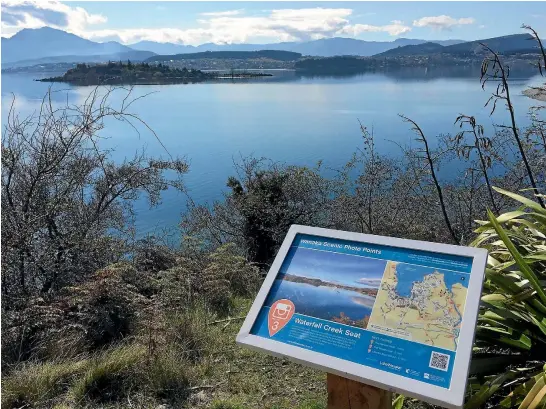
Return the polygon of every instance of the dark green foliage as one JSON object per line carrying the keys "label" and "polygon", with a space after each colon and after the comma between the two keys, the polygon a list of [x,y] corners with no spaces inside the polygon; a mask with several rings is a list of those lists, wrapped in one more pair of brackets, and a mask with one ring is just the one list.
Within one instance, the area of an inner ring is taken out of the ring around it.
{"label": "dark green foliage", "polygon": [[[546,327],[545,323],[546,297],[544,282],[546,278],[546,211],[538,202],[510,192],[495,189],[500,193],[518,201],[519,209],[496,217],[488,210],[488,220],[482,222],[473,245],[487,248],[489,252],[486,276],[476,334],[476,347],[484,348],[480,355],[483,363],[473,372],[483,376],[490,375],[488,382],[471,382],[472,396],[466,404],[467,409],[476,409],[487,401],[506,407],[519,406],[526,398],[527,404],[519,407],[523,409],[542,407],[546,402],[542,397],[546,391],[543,380],[546,375]],[[500,348],[507,349],[508,353],[498,354]],[[534,391],[529,387],[535,384],[540,385]],[[490,367],[489,361],[500,365]],[[534,405],[529,404],[538,396]],[[543,394],[538,393],[543,388]]]}
{"label": "dark green foliage", "polygon": [[229,242],[235,243],[251,261],[261,266],[271,262],[291,224],[309,224],[319,226],[331,226],[330,221],[334,216],[331,198],[336,187],[334,182],[320,176],[318,168],[312,169],[304,167],[290,166],[269,163],[262,159],[248,158],[237,165],[238,178],[232,177],[228,181],[231,192],[224,203],[216,203],[212,211],[204,206],[195,207],[183,220],[183,227],[187,234],[202,238],[204,242],[214,247]]}
{"label": "dark green foliage", "polygon": [[[172,68],[161,63],[157,64],[139,63],[133,64],[128,59],[127,63],[120,62],[116,63],[110,61],[106,64],[89,65],[83,64],[79,64],[74,68],[70,69],[62,76],[41,79],[38,81],[47,82],[62,82],[79,85],[106,85],[123,84],[180,83],[199,82],[217,79],[222,76],[218,73],[214,72],[207,72],[195,69],[177,68]],[[263,77],[271,76],[271,74],[255,73],[249,73],[247,72],[231,75],[238,78]]]}
{"label": "dark green foliage", "polygon": [[203,72],[198,70],[183,70],[169,67],[160,63],[156,66],[145,63],[132,64],[128,59],[127,63],[118,63],[110,62],[106,64],[91,65],[79,64],[74,68],[67,71],[63,76],[44,79],[40,81],[51,82],[64,82],[82,85],[98,85],[132,83],[144,83],[157,81],[161,80],[170,82],[201,81],[215,78],[216,74]]}
{"label": "dark green foliage", "polygon": [[274,255],[275,250],[279,244],[275,240],[272,233],[272,229],[279,228],[286,230],[292,222],[289,218],[286,199],[283,193],[283,186],[287,181],[289,175],[281,173],[257,171],[247,185],[245,190],[239,181],[233,177],[229,179],[227,185],[232,189],[234,201],[239,209],[244,220],[243,231],[250,258],[254,261],[261,264],[269,262]]}

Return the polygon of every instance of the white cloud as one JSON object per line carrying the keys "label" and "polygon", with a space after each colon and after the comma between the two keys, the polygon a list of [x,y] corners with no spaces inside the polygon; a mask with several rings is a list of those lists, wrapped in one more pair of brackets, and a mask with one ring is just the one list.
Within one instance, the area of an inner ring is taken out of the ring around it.
{"label": "white cloud", "polygon": [[318,39],[345,34],[343,29],[349,25],[348,17],[352,14],[352,9],[314,8],[307,9],[278,9],[268,11],[266,15],[260,16],[250,16],[234,14],[225,15],[225,12],[209,13],[197,21],[199,27],[186,29],[174,28],[149,29],[145,28],[127,29],[114,29],[87,31],[80,33],[85,37],[94,40],[117,40],[128,44],[143,40],[148,40],[160,42],[170,42],[197,45],[208,42],[220,43],[234,43],[259,42],[264,40],[291,41]]}
{"label": "white cloud", "polygon": [[200,13],[200,15],[205,16],[219,17],[232,16],[241,14],[243,10],[232,10],[228,11],[210,12],[206,12]]}
{"label": "white cloud", "polygon": [[106,17],[100,14],[91,14],[81,7],[71,7],[70,5],[56,1],[50,1],[26,0],[22,1],[14,0],[3,0],[1,5],[2,19],[1,25],[2,31],[2,35],[9,36],[24,28],[37,28],[48,26],[65,30],[77,34],[87,29],[88,26],[107,22]]}
{"label": "white cloud", "polygon": [[449,30],[456,26],[467,25],[475,23],[475,19],[470,17],[468,18],[462,18],[456,19],[452,17],[445,15],[441,15],[437,16],[424,17],[420,19],[413,21],[413,26],[418,27],[429,27],[435,30]]}
{"label": "white cloud", "polygon": [[411,27],[407,26],[402,21],[398,20],[393,20],[391,24],[380,26],[371,25],[365,24],[359,24],[349,25],[343,28],[341,32],[348,35],[357,36],[362,33],[367,32],[386,32],[392,36],[396,36],[401,35],[407,33],[411,31]]}
{"label": "white cloud", "polygon": [[[353,23],[348,19],[354,19],[353,10],[348,8],[314,8],[261,10],[259,14],[249,15],[243,10],[233,10],[201,13],[194,26],[189,28],[182,28],[178,26],[146,28],[97,28],[97,24],[105,23],[107,19],[103,15],[88,13],[84,8],[57,1],[44,2],[39,0],[7,0],[2,2],[2,34],[8,37],[23,28],[35,28],[48,26],[61,29],[95,41],[104,41],[115,40],[127,44],[145,40],[196,45],[209,42],[219,43],[253,43],[281,41],[301,41],[339,36],[358,36],[364,33],[387,33],[393,37],[410,32],[412,27],[399,20],[393,20],[390,24],[380,25]],[[426,19],[435,19],[435,17],[426,17],[413,23],[417,26],[429,25]],[[457,24],[466,24],[463,19],[459,19]]]}

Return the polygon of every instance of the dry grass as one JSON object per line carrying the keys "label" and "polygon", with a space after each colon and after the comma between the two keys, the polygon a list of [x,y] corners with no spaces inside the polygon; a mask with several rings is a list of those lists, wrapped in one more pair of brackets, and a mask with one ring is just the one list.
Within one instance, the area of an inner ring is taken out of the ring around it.
{"label": "dry grass", "polygon": [[[51,363],[31,364],[23,365],[2,380],[2,408],[37,407],[50,407],[59,409],[79,407],[88,408],[155,408],[162,404],[165,408],[262,409],[319,409],[325,407],[325,374],[275,358],[241,348],[234,343],[241,323],[240,319],[212,324],[218,317],[201,309],[166,317],[162,327],[156,326],[154,334],[145,334],[91,355],[85,359]],[[234,316],[245,315],[250,305],[250,299],[234,299]]]}

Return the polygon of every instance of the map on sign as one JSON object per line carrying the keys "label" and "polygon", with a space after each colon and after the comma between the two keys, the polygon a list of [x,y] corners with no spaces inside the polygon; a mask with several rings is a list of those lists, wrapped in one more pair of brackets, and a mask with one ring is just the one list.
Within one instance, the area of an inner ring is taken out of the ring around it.
{"label": "map on sign", "polygon": [[467,294],[467,274],[397,262],[389,261],[386,266],[382,281],[379,287],[374,306],[369,322],[368,328],[375,331],[451,350],[456,350]]}

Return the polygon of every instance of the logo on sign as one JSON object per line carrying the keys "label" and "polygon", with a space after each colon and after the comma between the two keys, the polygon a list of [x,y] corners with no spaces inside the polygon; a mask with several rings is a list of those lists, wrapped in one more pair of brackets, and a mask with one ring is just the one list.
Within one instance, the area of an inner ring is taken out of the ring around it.
{"label": "logo on sign", "polygon": [[286,299],[282,299],[276,301],[271,307],[269,311],[268,318],[268,326],[269,334],[271,337],[279,331],[289,322],[293,315],[295,311],[295,306],[292,301]]}

